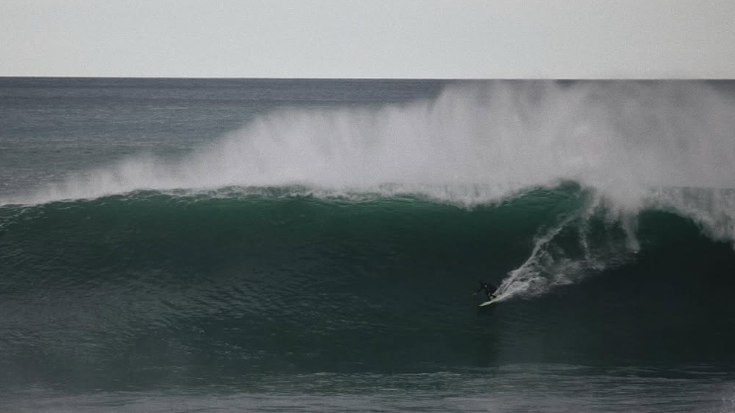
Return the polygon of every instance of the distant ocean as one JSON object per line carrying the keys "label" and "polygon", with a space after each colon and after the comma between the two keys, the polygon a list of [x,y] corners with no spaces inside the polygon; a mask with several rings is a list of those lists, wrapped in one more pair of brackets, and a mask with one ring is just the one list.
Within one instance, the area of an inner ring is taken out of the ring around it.
{"label": "distant ocean", "polygon": [[[735,85],[731,82],[677,81],[510,81],[59,79],[0,78],[0,412],[161,412],[240,411],[271,412],[735,412]],[[473,295],[480,280],[499,286],[500,302],[481,309],[482,295]]]}

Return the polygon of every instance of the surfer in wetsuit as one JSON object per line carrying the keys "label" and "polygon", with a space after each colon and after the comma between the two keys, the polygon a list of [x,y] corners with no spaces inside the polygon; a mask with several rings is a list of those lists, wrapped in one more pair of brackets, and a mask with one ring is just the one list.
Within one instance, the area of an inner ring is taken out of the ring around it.
{"label": "surfer in wetsuit", "polygon": [[487,296],[488,300],[489,301],[495,298],[497,298],[496,297],[495,293],[497,289],[494,285],[486,283],[482,281],[478,281],[480,285],[478,289],[475,293],[476,294],[484,290]]}

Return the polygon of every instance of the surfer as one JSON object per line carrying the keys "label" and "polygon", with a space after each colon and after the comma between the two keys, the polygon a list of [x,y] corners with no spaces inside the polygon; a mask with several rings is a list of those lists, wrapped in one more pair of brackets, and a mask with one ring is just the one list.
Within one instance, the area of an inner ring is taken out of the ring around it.
{"label": "surfer", "polygon": [[480,281],[478,281],[480,285],[478,289],[475,293],[476,294],[484,290],[487,296],[488,300],[489,301],[497,297],[495,293],[497,289],[494,285]]}

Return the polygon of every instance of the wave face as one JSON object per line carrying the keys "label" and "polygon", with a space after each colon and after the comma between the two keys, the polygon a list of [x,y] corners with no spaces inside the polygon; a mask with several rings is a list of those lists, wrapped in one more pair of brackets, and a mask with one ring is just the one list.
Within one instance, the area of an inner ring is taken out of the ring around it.
{"label": "wave face", "polygon": [[[256,381],[269,374],[354,373],[407,374],[532,363],[561,363],[590,366],[710,364],[731,372],[735,363],[735,304],[731,297],[735,271],[735,119],[732,93],[717,85],[698,82],[479,82],[446,84],[437,97],[375,98],[371,84],[331,84],[335,93],[358,94],[361,99],[301,103],[292,95],[284,104],[232,101],[233,89],[254,94],[256,83],[207,89],[197,100],[189,96],[196,85],[170,91],[164,80],[160,89],[113,86],[100,97],[55,102],[15,99],[9,107],[17,120],[6,118],[1,170],[7,178],[0,189],[0,383],[6,386],[44,385],[120,390],[158,385],[232,384],[253,373]],[[165,128],[150,133],[169,151],[131,150],[122,142],[134,142],[147,111],[155,122],[183,122],[184,138],[165,137]],[[193,128],[197,118],[179,107],[202,105],[195,113],[212,121],[214,104],[225,106],[229,122],[240,110],[249,116],[247,123],[222,135]],[[128,109],[114,114],[121,128],[101,139],[79,117],[91,110],[96,120],[118,104]],[[500,303],[478,312],[479,297],[472,295],[479,279],[499,285]],[[72,105],[61,121],[34,128],[22,122],[40,112],[51,118]],[[109,154],[101,141],[123,146]]]}
{"label": "wave face", "polygon": [[[137,385],[194,383],[197,377],[224,383],[248,373],[341,371],[417,372],[512,363],[555,362],[590,365],[693,363],[733,363],[735,309],[731,295],[735,265],[730,245],[709,240],[692,221],[667,212],[645,212],[637,222],[637,247],[631,251],[628,230],[601,206],[588,213],[592,194],[571,183],[551,189],[533,190],[500,203],[468,209],[415,197],[323,198],[304,193],[302,188],[259,189],[257,194],[233,190],[174,195],[152,191],[82,200],[2,208],[0,246],[3,347],[3,379],[17,383],[19,376],[41,381],[115,387],[116,381]],[[507,300],[488,310],[477,312],[478,297],[471,297],[479,279],[504,285]]]}

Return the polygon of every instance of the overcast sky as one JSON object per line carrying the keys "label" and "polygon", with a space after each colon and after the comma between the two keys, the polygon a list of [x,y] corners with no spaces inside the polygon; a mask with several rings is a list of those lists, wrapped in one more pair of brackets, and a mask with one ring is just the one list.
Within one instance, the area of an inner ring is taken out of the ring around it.
{"label": "overcast sky", "polygon": [[0,76],[302,77],[308,78],[735,78],[735,0],[718,0],[0,0]]}

